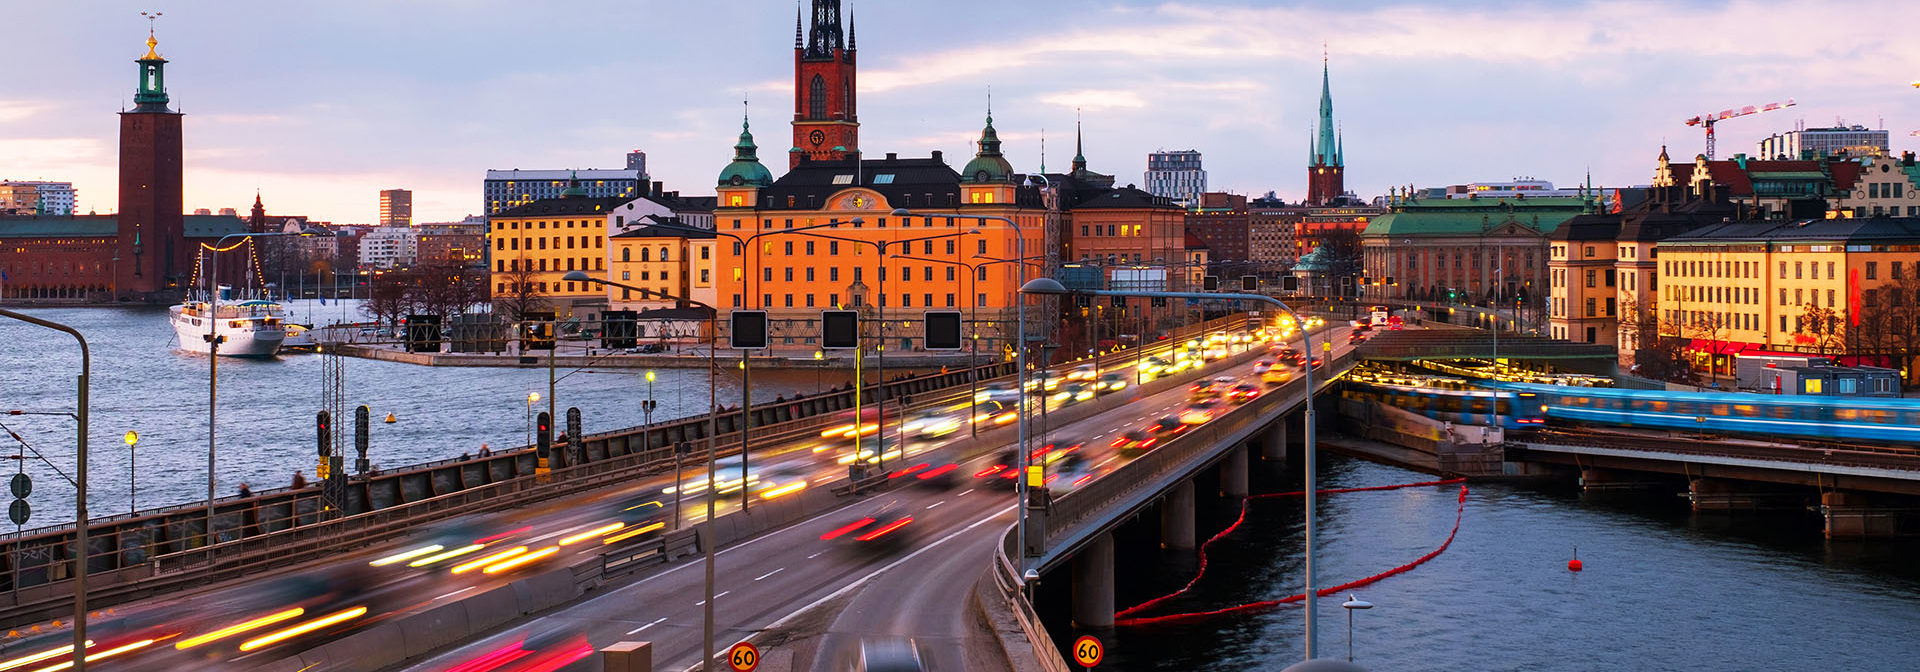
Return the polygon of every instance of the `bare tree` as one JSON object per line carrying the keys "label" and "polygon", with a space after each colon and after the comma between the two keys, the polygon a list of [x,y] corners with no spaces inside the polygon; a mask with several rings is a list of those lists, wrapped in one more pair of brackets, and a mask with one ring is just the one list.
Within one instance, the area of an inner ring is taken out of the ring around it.
{"label": "bare tree", "polygon": [[1645,378],[1689,385],[1696,384],[1698,377],[1685,352],[1687,340],[1679,335],[1682,329],[1671,323],[1663,325],[1659,318],[1658,303],[1653,301],[1641,302],[1629,297],[1620,307],[1620,347],[1631,353],[1630,372]]}
{"label": "bare tree", "polygon": [[495,313],[504,314],[512,322],[524,321],[529,313],[542,311],[548,305],[536,282],[538,274],[532,270],[526,259],[518,259],[518,264],[510,266],[508,272],[503,276],[504,290],[494,292],[492,299]]}

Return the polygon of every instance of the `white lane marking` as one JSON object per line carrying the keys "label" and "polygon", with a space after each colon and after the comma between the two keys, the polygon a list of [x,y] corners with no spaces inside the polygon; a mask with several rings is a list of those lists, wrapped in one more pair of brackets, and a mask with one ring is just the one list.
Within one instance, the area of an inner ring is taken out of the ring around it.
{"label": "white lane marking", "polygon": [[667,620],[665,616],[652,622],[635,629],[626,632],[625,635],[632,635],[645,630]]}
{"label": "white lane marking", "polygon": [[944,503],[944,500],[938,501],[925,507],[928,511],[939,506]]}
{"label": "white lane marking", "polygon": [[471,586],[459,589],[436,597],[435,600],[443,599],[469,591],[474,589],[477,586]]}
{"label": "white lane marking", "polygon": [[784,570],[784,567],[782,567],[755,578],[754,581],[760,581],[772,576]]}
{"label": "white lane marking", "polygon": [[807,555],[808,559],[812,559],[817,557],[827,552],[828,551],[821,551],[815,553],[808,556]]}
{"label": "white lane marking", "polygon": [[[992,513],[965,527],[949,534],[852,582],[847,585],[800,608],[761,628],[756,632],[767,632],[777,630],[802,614],[822,604],[835,599],[863,585],[877,576],[911,560],[965,533],[1014,511],[1016,507],[1011,505]],[[686,668],[686,672],[692,672],[700,668],[700,663],[697,662]],[[754,636],[750,636],[734,643],[749,642]]]}
{"label": "white lane marking", "polygon": [[964,496],[974,491],[973,487],[968,489],[957,494],[955,497]]}

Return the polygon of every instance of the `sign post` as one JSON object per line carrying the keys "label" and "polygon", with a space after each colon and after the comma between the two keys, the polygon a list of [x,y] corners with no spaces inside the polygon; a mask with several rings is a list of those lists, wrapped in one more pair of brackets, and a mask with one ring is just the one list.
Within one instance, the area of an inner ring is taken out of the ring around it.
{"label": "sign post", "polygon": [[1076,663],[1089,670],[1098,665],[1104,657],[1104,648],[1102,644],[1097,638],[1090,635],[1083,635],[1075,640],[1073,647],[1073,656]]}
{"label": "sign post", "polygon": [[752,672],[757,666],[761,657],[760,651],[752,644],[744,641],[734,645],[730,650],[727,657],[727,661],[731,670],[735,672]]}

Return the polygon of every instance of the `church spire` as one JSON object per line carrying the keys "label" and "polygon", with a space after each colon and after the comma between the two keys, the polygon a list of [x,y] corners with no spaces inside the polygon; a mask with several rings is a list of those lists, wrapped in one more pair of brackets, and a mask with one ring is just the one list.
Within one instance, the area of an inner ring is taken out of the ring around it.
{"label": "church spire", "polygon": [[1084,155],[1083,144],[1083,138],[1078,111],[1076,109],[1076,153],[1072,161],[1072,169],[1074,173],[1079,173],[1085,171],[1087,166],[1087,161]]}
{"label": "church spire", "polygon": [[1323,76],[1322,89],[1319,106],[1318,139],[1314,146],[1316,161],[1324,165],[1335,166],[1344,165],[1338,149],[1340,143],[1333,118],[1333,108],[1330,91],[1330,76],[1327,56],[1323,54]]}
{"label": "church spire", "polygon": [[750,131],[750,118],[747,111],[747,101],[743,98],[743,114],[742,131],[735,146],[735,154],[732,161],[719,176],[718,182],[721,187],[751,185],[762,187],[770,186],[772,182],[771,172],[757,159],[757,146]]}
{"label": "church spire", "polygon": [[797,50],[804,48],[804,44],[802,26],[802,18],[804,14],[804,8],[800,0],[796,0],[796,19],[794,48]]}
{"label": "church spire", "polygon": [[811,28],[808,35],[805,57],[812,59],[824,59],[833,57],[845,47],[845,35],[842,29],[840,0],[813,0],[812,7]]}

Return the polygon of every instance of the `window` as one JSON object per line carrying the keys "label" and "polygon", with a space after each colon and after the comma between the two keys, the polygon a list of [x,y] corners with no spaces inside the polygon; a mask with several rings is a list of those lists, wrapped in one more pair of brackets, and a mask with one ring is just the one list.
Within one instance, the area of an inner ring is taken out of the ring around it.
{"label": "window", "polygon": [[711,247],[707,246],[700,247],[700,260],[710,260],[711,256]]}
{"label": "window", "polygon": [[1795,279],[1803,279],[1803,262],[1795,262],[1794,267],[1794,273]]}
{"label": "window", "polygon": [[1835,271],[1835,262],[1827,262],[1827,279],[1831,280],[1836,278]]}
{"label": "window", "polygon": [[948,254],[952,254],[956,253],[956,242],[951,239],[945,240],[945,252]]}
{"label": "window", "polygon": [[700,282],[704,285],[711,282],[711,269],[700,269]]}
{"label": "window", "polygon": [[784,267],[784,280],[791,283],[794,279],[794,269],[791,267]]}
{"label": "window", "polygon": [[825,82],[821,76],[816,74],[810,84],[809,91],[809,119],[826,119],[827,113]]}
{"label": "window", "polygon": [[945,268],[946,280],[949,281],[954,281],[956,277],[955,269],[952,265]]}
{"label": "window", "polygon": [[770,267],[761,269],[763,270],[763,282],[770,282],[774,279],[772,277],[773,269]]}
{"label": "window", "polygon": [[1596,314],[1596,299],[1590,297],[1585,300],[1585,317],[1594,317]]}
{"label": "window", "polygon": [[1870,261],[1865,263],[1865,277],[1870,280],[1877,279],[1877,274],[1878,266],[1877,262]]}
{"label": "window", "polygon": [[810,256],[815,254],[815,241],[808,240],[805,244],[805,254]]}
{"label": "window", "polygon": [[621,271],[621,280],[626,281],[631,279],[631,271]]}
{"label": "window", "polygon": [[805,270],[805,277],[806,281],[811,282],[815,280],[815,271],[814,267],[807,267]]}
{"label": "window", "polygon": [[784,307],[794,307],[794,294],[784,294]]}
{"label": "window", "polygon": [[829,281],[835,282],[839,282],[839,267],[835,266],[829,266]]}
{"label": "window", "polygon": [[987,242],[984,240],[977,241],[977,253],[982,255],[987,254]]}
{"label": "window", "polygon": [[1585,272],[1585,286],[1591,288],[1596,287],[1596,271],[1590,269]]}
{"label": "window", "polygon": [[1617,274],[1615,269],[1606,269],[1604,273],[1605,282],[1605,286],[1610,287],[1616,286]]}

